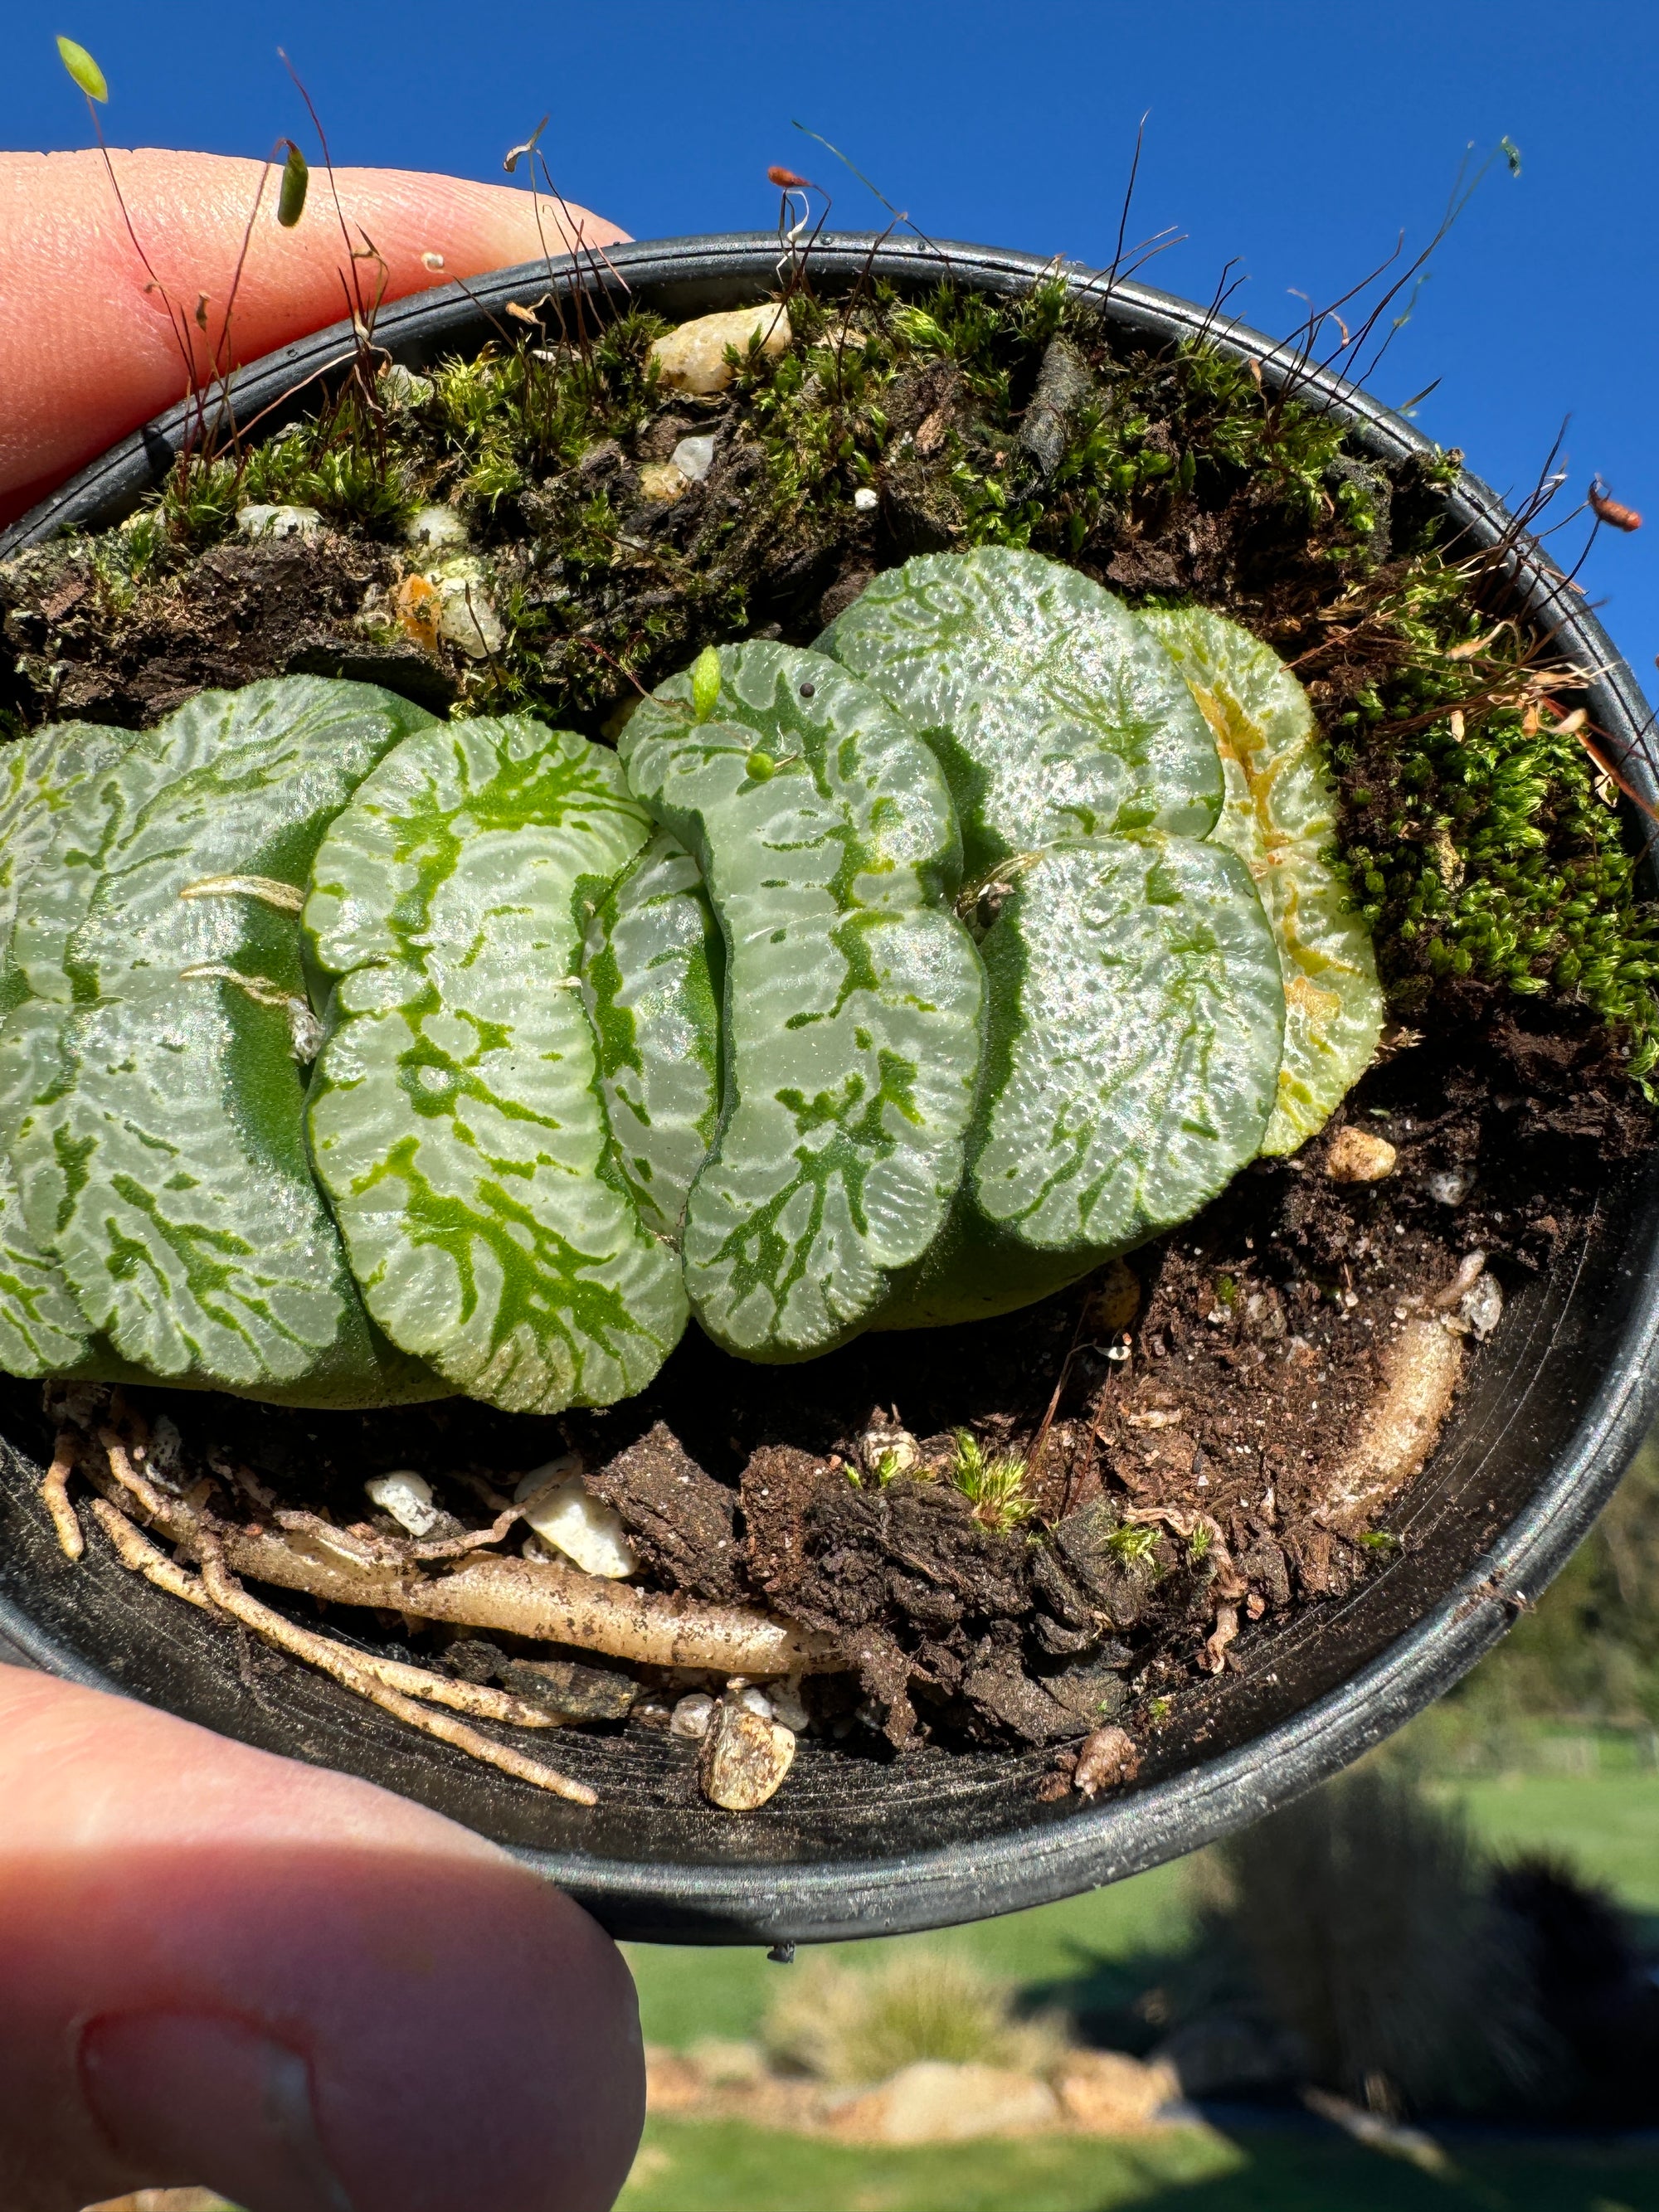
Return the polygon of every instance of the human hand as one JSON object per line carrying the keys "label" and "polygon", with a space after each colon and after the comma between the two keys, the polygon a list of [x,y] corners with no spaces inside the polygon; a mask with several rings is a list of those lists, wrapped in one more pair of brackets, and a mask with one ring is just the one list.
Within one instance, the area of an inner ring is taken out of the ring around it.
{"label": "human hand", "polygon": [[[8,2212],[60,2212],[143,2187],[202,2184],[265,2212],[598,2212],[621,2187],[641,2124],[642,2072],[634,1993],[620,1955],[586,1915],[490,1845],[434,1814],[350,1779],[270,1758],[140,1706],[0,1665],[0,2202]],[[119,436],[183,395],[183,364],[95,155],[0,155],[0,521],[15,514]],[[345,216],[371,235],[387,268],[386,297],[532,258],[542,251],[527,195],[442,178],[346,170],[336,173]],[[257,163],[143,152],[112,156],[145,251],[174,300],[223,305],[253,193]],[[343,247],[320,177],[303,223],[279,231],[268,189],[232,325],[234,357],[247,360],[341,316]],[[571,210],[592,244],[622,234]]]}
{"label": "human hand", "polygon": [[204,2185],[258,2212],[601,2212],[626,2177],[643,2114],[642,2068],[634,1993],[620,1954],[585,1912],[489,1844],[434,1814],[354,1780],[254,1752],[143,1706],[0,1665],[0,1888],[6,1935],[0,1962],[0,2199],[8,2212],[62,2212],[145,2187]]}
{"label": "human hand", "polygon": [[[118,439],[184,397],[184,366],[172,324],[128,233],[102,157],[96,150],[45,155],[0,152],[0,526],[12,520]],[[575,229],[588,246],[611,245],[626,234],[582,209],[539,200],[540,228],[529,193],[505,187],[401,171],[340,168],[333,175],[346,225],[371,239],[386,269],[386,300],[568,249]],[[204,294],[210,338],[216,341],[259,179],[259,162],[206,155],[114,150],[110,157],[138,239],[166,293],[188,319]],[[325,173],[316,173],[303,219],[291,230],[277,226],[274,185],[267,185],[237,295],[228,340],[232,361],[247,362],[343,317],[345,251]],[[199,377],[210,371],[210,344],[190,324]]]}

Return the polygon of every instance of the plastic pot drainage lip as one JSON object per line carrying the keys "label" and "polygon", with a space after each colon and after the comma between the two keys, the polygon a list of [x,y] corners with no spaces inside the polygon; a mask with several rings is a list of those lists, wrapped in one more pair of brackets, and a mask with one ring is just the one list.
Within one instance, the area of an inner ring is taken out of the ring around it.
{"label": "plastic pot drainage lip", "polygon": [[[683,1747],[665,1739],[559,1735],[558,1762],[599,1789],[600,1805],[583,1812],[410,1733],[307,1669],[288,1670],[278,1701],[246,1686],[240,1632],[180,1606],[123,1570],[95,1537],[78,1567],[64,1560],[35,1497],[33,1385],[0,1392],[0,1630],[41,1667],[84,1683],[123,1691],[257,1746],[359,1774],[473,1826],[566,1887],[619,1936],[705,1942],[823,1941],[944,1925],[1036,1905],[1113,1881],[1194,1849],[1284,1803],[1350,1762],[1458,1680],[1562,1565],[1613,1489],[1659,1399],[1659,1154],[1610,1172],[1590,1228],[1547,1276],[1516,1289],[1402,1516],[1403,1547],[1346,1599],[1310,1607],[1248,1649],[1245,1668],[1189,1696],[1147,1753],[1138,1785],[1101,1801],[1038,1803],[1032,1791],[1050,1753],[923,1753],[894,1765],[847,1757],[806,1739],[786,1789],[761,1812],[734,1818],[701,1802]],[[1047,272],[1105,302],[1113,321],[1153,345],[1205,332],[1281,383],[1290,349],[1166,294],[1011,252],[837,235],[813,245],[811,267],[822,282],[872,275],[919,290],[948,275],[971,289],[1016,293]],[[1590,717],[1628,752],[1649,719],[1638,689],[1595,617],[1485,484],[1466,473],[1444,497],[1450,522],[1474,546],[1506,543],[1516,600],[1593,678]],[[777,284],[778,240],[752,234],[613,247],[582,279],[680,319],[763,298]],[[397,361],[416,368],[496,337],[507,301],[574,289],[577,270],[538,264],[417,295],[382,311],[375,336]],[[62,527],[113,525],[166,477],[190,420],[183,405],[121,442],[0,537],[0,559],[48,540]],[[351,332],[343,325],[264,357],[233,380],[237,416],[268,434],[305,410],[315,383],[349,361]],[[1304,370],[1302,388],[1338,410],[1367,451],[1392,459],[1431,450],[1407,422],[1353,388]]]}

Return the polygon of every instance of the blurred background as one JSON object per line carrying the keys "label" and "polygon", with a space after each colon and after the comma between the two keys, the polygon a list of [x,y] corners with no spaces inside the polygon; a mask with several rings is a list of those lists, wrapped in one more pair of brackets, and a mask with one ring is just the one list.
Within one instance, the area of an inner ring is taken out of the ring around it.
{"label": "blurred background", "polygon": [[[109,77],[111,142],[263,155],[279,134],[315,145],[275,48],[291,54],[328,127],[334,159],[501,179],[503,152],[550,114],[544,142],[561,190],[643,237],[769,227],[777,215],[767,165],[787,163],[830,191],[836,228],[880,228],[888,214],[855,173],[931,234],[1109,261],[1142,116],[1146,119],[1127,241],[1171,234],[1143,279],[1207,301],[1226,272],[1236,313],[1274,335],[1435,233],[1454,194],[1480,176],[1372,383],[1505,494],[1524,494],[1557,444],[1573,508],[1594,473],[1638,510],[1659,503],[1652,118],[1659,90],[1659,28],[1650,5],[1406,0],[1387,10],[1305,0],[1128,7],[1115,0],[835,0],[810,12],[762,0],[612,0],[604,8],[404,5],[349,12],[313,0],[244,0],[240,7],[10,0],[0,143],[39,150],[85,143],[85,113],[52,46],[61,30],[92,49]],[[1659,2201],[1659,1450],[1650,1443],[1588,1545],[1536,1609],[1461,1688],[1357,1772],[1223,1850],[1082,1899],[971,1929],[805,1959],[784,1973],[756,1954],[635,1950],[653,2065],[653,2118],[623,2203],[635,2212],[1091,2212],[1163,2203],[1190,2212],[1427,2205],[1640,2212]],[[1638,675],[1659,648],[1659,512],[1645,532],[1597,539],[1582,579]],[[994,2109],[999,2133],[962,2140]]]}

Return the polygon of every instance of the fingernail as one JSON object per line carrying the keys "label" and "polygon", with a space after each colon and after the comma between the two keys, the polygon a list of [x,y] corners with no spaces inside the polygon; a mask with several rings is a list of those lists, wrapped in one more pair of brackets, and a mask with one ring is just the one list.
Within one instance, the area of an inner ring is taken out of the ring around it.
{"label": "fingernail", "polygon": [[143,2187],[203,2187],[264,2212],[352,2212],[349,2198],[329,2162],[317,2125],[307,2059],[242,2020],[210,2015],[148,2013],[95,2019],[82,2037],[81,2065],[86,2100],[114,2151]]}

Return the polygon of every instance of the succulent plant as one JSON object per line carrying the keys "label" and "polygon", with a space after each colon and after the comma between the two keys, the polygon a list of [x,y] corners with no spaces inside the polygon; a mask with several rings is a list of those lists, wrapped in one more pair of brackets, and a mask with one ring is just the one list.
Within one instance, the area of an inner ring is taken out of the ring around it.
{"label": "succulent plant", "polygon": [[15,1372],[151,1376],[307,1404],[376,1404],[462,1390],[519,1412],[606,1404],[645,1388],[695,1313],[716,1343],[759,1361],[811,1358],[866,1328],[922,1326],[1012,1310],[1198,1211],[1261,1149],[1289,1150],[1320,1124],[1370,1057],[1381,1014],[1368,938],[1324,856],[1332,806],[1306,698],[1267,647],[1203,610],[1136,617],[1098,586],[1036,555],[928,556],[877,581],[811,652],[763,641],[714,650],[636,705],[615,752],[526,716],[443,723],[371,686],[295,678],[201,696],[152,732],[43,731],[0,765],[0,1362]]}
{"label": "succulent plant", "polygon": [[1224,791],[1214,740],[1166,654],[1122,601],[1076,571],[1037,555],[989,546],[966,555],[927,555],[878,576],[817,641],[817,647],[866,678],[904,714],[939,756],[961,816],[966,872],[973,882],[1008,859],[1064,839],[1152,829],[1202,838],[1216,823]]}

